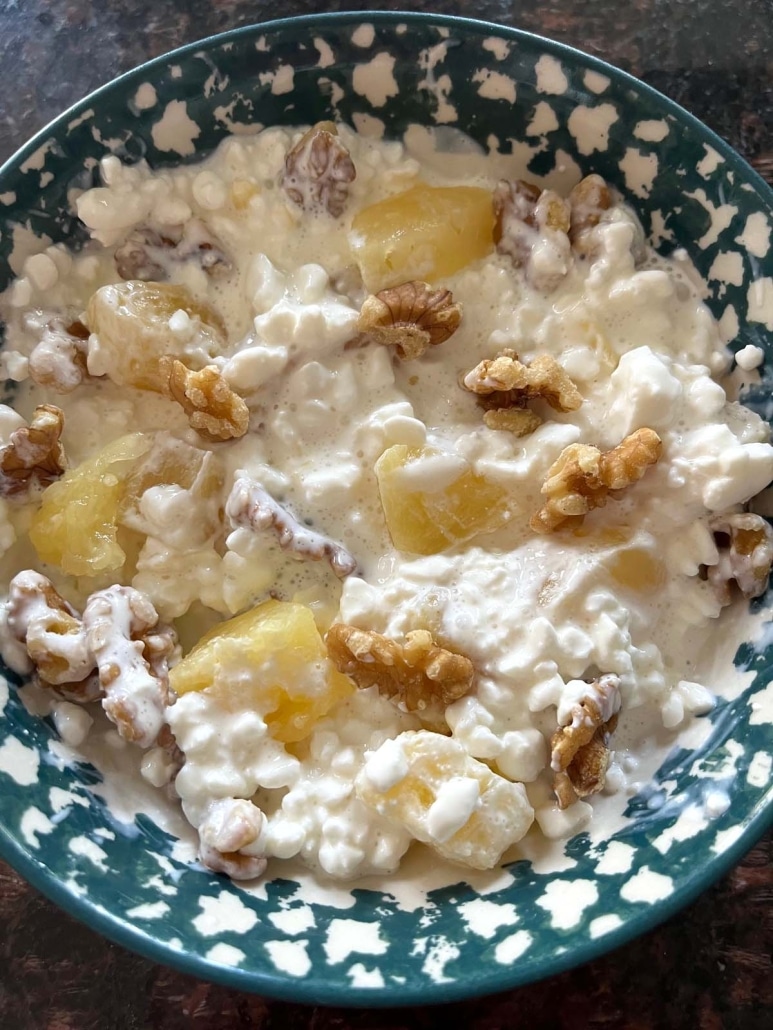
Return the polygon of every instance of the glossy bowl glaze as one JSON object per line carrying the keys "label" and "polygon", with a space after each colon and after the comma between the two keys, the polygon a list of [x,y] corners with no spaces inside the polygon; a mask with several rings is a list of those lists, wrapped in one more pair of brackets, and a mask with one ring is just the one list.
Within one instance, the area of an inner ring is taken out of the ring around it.
{"label": "glossy bowl glaze", "polygon": [[[173,838],[146,816],[123,821],[101,793],[100,774],[84,761],[67,761],[50,721],[28,713],[15,691],[19,679],[9,672],[0,689],[0,852],[20,873],[66,910],[116,941],[165,964],[242,989],[300,1001],[353,1005],[392,1005],[446,1001],[510,988],[572,967],[630,939],[675,912],[731,866],[772,821],[773,799],[770,782],[773,637],[732,641],[728,652],[747,673],[748,688],[707,715],[711,729],[699,750],[673,750],[647,791],[630,799],[625,827],[594,848],[584,832],[568,842],[561,872],[547,874],[520,860],[470,886],[464,878],[419,897],[414,908],[390,894],[390,885],[352,888],[276,878],[246,890],[191,863]],[[95,92],[44,129],[0,170],[0,289],[17,270],[12,250],[26,230],[75,245],[85,237],[71,206],[72,191],[97,183],[97,161],[109,152],[157,167],[198,160],[233,130],[340,118],[363,130],[398,137],[413,123],[458,127],[484,147],[519,153],[527,172],[568,184],[594,170],[616,185],[636,208],[652,243],[662,251],[684,246],[707,284],[706,300],[737,348],[752,343],[763,347],[769,363],[745,401],[768,416],[773,293],[770,241],[773,193],[726,144],[677,106],[633,78],[577,51],[513,29],[450,17],[376,13],[296,18],[235,30],[156,59]],[[707,791],[728,802],[706,807]]]}

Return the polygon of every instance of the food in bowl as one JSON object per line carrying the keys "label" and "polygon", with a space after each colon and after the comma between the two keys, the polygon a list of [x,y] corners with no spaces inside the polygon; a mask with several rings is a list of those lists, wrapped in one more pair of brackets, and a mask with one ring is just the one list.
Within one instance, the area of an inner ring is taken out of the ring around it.
{"label": "food in bowl", "polygon": [[696,644],[726,604],[764,593],[773,559],[773,532],[747,505],[773,478],[768,424],[726,394],[721,382],[732,362],[685,254],[662,258],[647,246],[635,213],[599,175],[584,176],[566,196],[502,171],[502,163],[463,146],[445,163],[420,132],[401,143],[366,138],[340,122],[228,138],[205,162],[169,171],[103,159],[103,185],[80,194],[76,208],[93,241],[78,253],[57,245],[30,257],[0,304],[7,327],[5,371],[20,384],[13,408],[3,409],[2,480],[8,592],[2,623],[2,657],[16,672],[32,674],[65,740],[79,746],[87,733],[137,744],[137,768],[150,783],[180,799],[205,867],[241,880],[262,876],[268,863],[295,858],[338,880],[392,874],[412,846],[469,869],[490,869],[522,854],[526,836],[562,841],[590,824],[605,801],[612,819],[688,724],[714,704]]}

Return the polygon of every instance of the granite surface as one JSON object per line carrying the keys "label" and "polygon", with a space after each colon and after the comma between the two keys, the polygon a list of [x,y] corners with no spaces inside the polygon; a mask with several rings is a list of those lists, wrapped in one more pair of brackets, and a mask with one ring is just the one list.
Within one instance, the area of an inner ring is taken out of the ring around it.
{"label": "granite surface", "polygon": [[[769,833],[732,872],[685,911],[638,940],[582,968],[526,988],[454,1006],[383,1010],[315,1008],[268,1000],[200,982],[124,951],[64,915],[0,862],[0,1029],[5,1030],[241,1030],[245,1028],[304,1030],[390,1030],[440,1027],[450,1019],[473,1030],[523,1027],[730,1030],[760,1030],[773,1026],[773,838]],[[148,58],[217,31],[274,17],[325,10],[422,9],[474,16],[521,27],[568,43],[627,69],[687,107],[735,147],[773,182],[773,1],[765,0],[545,0],[367,4],[290,0],[285,3],[227,0],[0,0],[0,61],[5,86],[0,94],[0,162],[58,112],[97,86]]]}

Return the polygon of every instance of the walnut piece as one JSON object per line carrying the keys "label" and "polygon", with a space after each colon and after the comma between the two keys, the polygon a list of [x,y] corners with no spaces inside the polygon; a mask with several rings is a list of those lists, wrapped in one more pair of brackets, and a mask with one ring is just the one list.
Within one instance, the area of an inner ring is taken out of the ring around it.
{"label": "walnut piece", "polygon": [[276,533],[280,547],[296,554],[299,558],[315,561],[327,559],[337,578],[344,578],[357,570],[357,563],[353,556],[340,544],[302,524],[266,491],[261,484],[245,474],[239,472],[226,504],[225,512],[233,528],[244,527],[254,532],[271,529]]}
{"label": "walnut piece", "polygon": [[155,650],[153,669],[145,656],[145,636],[158,627],[158,615],[148,596],[132,588],[117,585],[92,594],[84,608],[83,623],[89,648],[96,664],[104,694],[103,709],[123,738],[144,748],[154,745],[164,725],[164,712],[170,701],[166,663]]}
{"label": "walnut piece", "polygon": [[530,283],[538,289],[547,292],[554,290],[568,273],[571,261],[571,251],[568,233],[570,228],[570,208],[568,202],[551,190],[541,190],[536,185],[520,180],[513,181],[501,180],[494,191],[493,202],[495,219],[494,240],[498,251],[508,255],[516,267],[523,267]]}
{"label": "walnut piece", "polygon": [[[101,697],[104,710],[123,738],[146,748],[164,737],[164,711],[169,703],[168,668],[180,655],[175,630],[158,622],[158,616],[149,598],[131,587],[116,586],[91,594],[82,617],[75,608],[62,598],[47,577],[27,569],[13,577],[4,611],[3,643],[15,642],[24,646],[38,683],[68,700],[84,703]],[[23,669],[14,659],[14,668],[29,673],[29,666]]]}
{"label": "walnut piece", "polygon": [[568,524],[580,524],[587,513],[606,504],[609,497],[615,498],[620,492],[640,479],[648,467],[659,461],[662,451],[662,443],[658,435],[650,428],[642,428],[627,437],[616,447],[604,453],[595,447],[583,444],[572,444],[564,449],[549,470],[541,491],[547,498],[546,504],[530,519],[531,528],[536,532],[550,533]]}
{"label": "walnut piece", "polygon": [[164,281],[170,279],[171,265],[194,259],[208,275],[215,277],[227,274],[232,270],[232,264],[219,242],[201,220],[193,218],[182,226],[167,227],[163,234],[148,226],[142,226],[133,230],[122,245],[116,249],[114,257],[118,274],[125,280]]}
{"label": "walnut piece", "polygon": [[64,450],[60,441],[64,425],[64,416],[62,410],[53,405],[44,404],[36,407],[29,425],[15,430],[10,436],[8,444],[0,449],[0,497],[11,498],[27,495],[36,487],[45,487],[62,475],[66,466]]}
{"label": "walnut piece", "polygon": [[715,515],[708,523],[719,552],[718,564],[706,567],[706,574],[722,606],[732,603],[734,585],[747,600],[757,597],[765,592],[773,563],[773,529],[761,516],[748,512]]}
{"label": "walnut piece", "polygon": [[220,441],[243,437],[247,431],[249,420],[249,411],[244,400],[233,391],[216,366],[210,365],[195,373],[181,362],[167,355],[159,360],[159,374],[167,384],[167,393],[185,410],[190,426],[209,441]]}
{"label": "walnut piece", "polygon": [[8,628],[15,639],[25,644],[29,657],[34,664],[42,684],[57,686],[81,682],[94,671],[94,659],[88,648],[80,617],[75,608],[65,601],[46,577],[32,570],[26,570],[17,574],[10,582],[6,617]]}
{"label": "walnut piece", "polygon": [[426,282],[410,281],[381,291],[366,298],[360,313],[358,329],[379,343],[394,346],[399,357],[407,361],[420,357],[428,347],[442,344],[459,328],[462,315],[461,305],[454,302],[451,291],[443,288],[435,290]]}
{"label": "walnut piece", "polygon": [[267,860],[262,854],[254,855],[242,853],[242,849],[256,844],[265,825],[265,818],[260,809],[249,800],[233,798],[223,798],[211,803],[199,828],[200,845],[199,858],[202,864],[213,871],[225,873],[233,880],[244,880],[256,878],[265,871]]}
{"label": "walnut piece", "polygon": [[29,373],[34,382],[58,393],[66,394],[71,392],[89,378],[86,361],[88,349],[89,330],[77,319],[66,323],[64,319],[58,317],[50,320],[43,329],[40,341],[33,349],[29,357]]}
{"label": "walnut piece", "polygon": [[590,254],[596,249],[590,232],[600,223],[605,211],[611,208],[614,198],[612,191],[603,178],[596,174],[591,174],[582,179],[571,191],[568,198],[571,210],[571,221],[569,236],[573,249],[581,254]]}
{"label": "walnut piece", "polygon": [[349,194],[349,184],[356,178],[356,170],[348,151],[339,138],[335,125],[331,122],[320,122],[307,131],[294,147],[288,152],[280,184],[290,199],[304,210],[311,211],[322,208],[335,218],[343,213]]}
{"label": "walnut piece", "polygon": [[403,645],[378,633],[339,623],[332,626],[326,636],[329,657],[340,671],[350,676],[360,689],[376,685],[383,696],[420,715],[440,706],[445,707],[468,693],[473,686],[474,666],[468,658],[438,646],[428,631],[416,630],[407,634]]}
{"label": "walnut piece", "polygon": [[513,350],[505,349],[494,358],[482,361],[461,379],[462,386],[477,395],[479,403],[485,408],[484,421],[489,428],[509,430],[519,437],[532,432],[543,422],[537,414],[526,409],[527,401],[542,398],[556,411],[567,412],[576,410],[582,405],[582,398],[573,382],[558,362],[550,356],[540,355],[527,366],[521,363]]}
{"label": "walnut piece", "polygon": [[616,727],[621,703],[619,676],[608,674],[587,685],[588,689],[571,709],[567,724],[559,727],[551,738],[551,768],[554,773],[553,787],[561,809],[566,808],[577,800],[603,790],[609,759],[609,740]]}
{"label": "walnut piece", "polygon": [[517,437],[522,437],[530,434],[542,424],[542,420],[539,415],[526,408],[497,408],[484,411],[483,417],[484,424],[491,429],[510,432]]}

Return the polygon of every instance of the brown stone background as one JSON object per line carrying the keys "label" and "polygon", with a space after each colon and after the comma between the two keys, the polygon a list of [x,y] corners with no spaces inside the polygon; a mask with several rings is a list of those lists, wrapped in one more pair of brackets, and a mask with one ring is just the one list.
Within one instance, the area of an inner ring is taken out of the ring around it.
{"label": "brown stone background", "polygon": [[[773,839],[769,833],[732,873],[665,925],[591,964],[539,984],[462,1004],[379,1010],[312,1007],[266,999],[210,985],[152,963],[106,941],[59,911],[0,862],[0,1030],[429,1030],[450,1023],[476,1030],[534,1028],[624,1030],[769,1030],[773,1025]],[[629,70],[685,106],[714,129],[773,182],[773,0],[543,0],[366,4],[291,0],[284,3],[237,0],[0,0],[0,162],[58,112],[103,82],[153,56],[218,31],[275,17],[328,10],[410,9],[469,15],[509,24],[566,42]]]}

